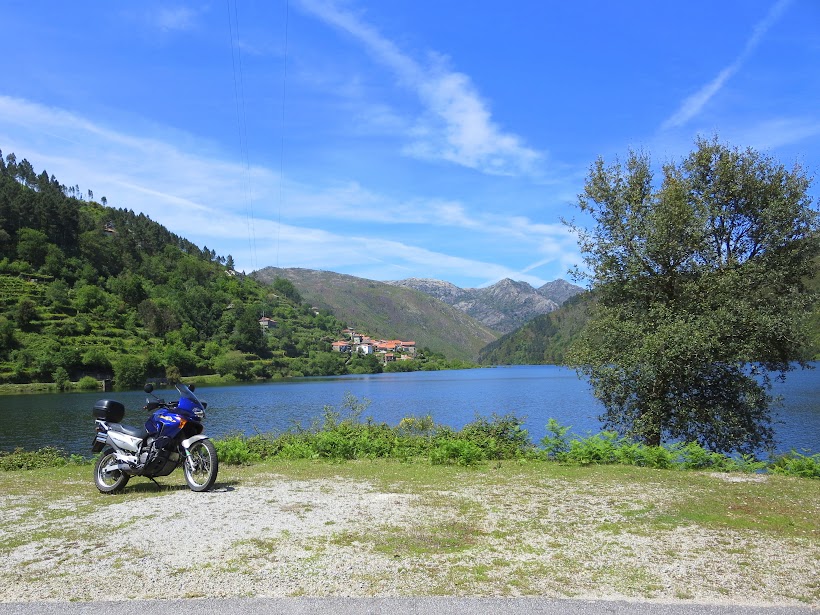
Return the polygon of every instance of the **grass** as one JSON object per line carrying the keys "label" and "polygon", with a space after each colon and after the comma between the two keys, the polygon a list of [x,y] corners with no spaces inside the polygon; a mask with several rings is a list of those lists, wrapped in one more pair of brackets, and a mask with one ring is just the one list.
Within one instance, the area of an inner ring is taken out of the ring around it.
{"label": "grass", "polygon": [[[379,490],[420,496],[425,506],[433,508],[454,507],[453,516],[463,520],[481,516],[487,507],[501,512],[514,504],[494,495],[499,490],[523,501],[552,487],[572,485],[573,494],[581,501],[593,498],[603,503],[621,521],[601,520],[601,526],[611,532],[641,532],[695,524],[712,529],[751,530],[775,536],[820,539],[820,481],[770,475],[740,475],[703,472],[672,472],[622,466],[572,466],[540,461],[512,461],[476,468],[430,465],[423,461],[409,463],[392,460],[353,461],[341,464],[310,460],[271,460],[248,466],[222,466],[219,483],[260,484],[279,476],[302,481],[364,480]],[[21,506],[34,510],[43,518],[57,520],[119,500],[124,496],[99,497],[93,485],[91,464],[69,464],[59,467],[40,468],[24,472],[0,472],[0,491],[7,499],[3,506]],[[163,479],[161,488],[144,479],[133,478],[125,490],[129,499],[158,497],[166,493],[186,489],[181,474],[177,473]],[[675,494],[667,501],[645,501],[630,496],[631,485]],[[483,492],[481,507],[471,500],[453,500],[449,491],[457,485],[460,491]],[[302,503],[289,506],[297,515],[311,515],[311,504]]]}
{"label": "grass", "polygon": [[397,526],[385,525],[378,528],[378,532],[343,532],[334,536],[331,542],[338,545],[367,545],[376,552],[393,557],[402,558],[462,552],[468,550],[476,544],[482,533],[480,526],[457,520],[450,520],[433,523],[422,522],[408,526]]}
{"label": "grass", "polygon": [[7,395],[16,394],[52,392],[58,391],[55,383],[26,383],[22,384],[6,383],[0,383],[0,395]]}

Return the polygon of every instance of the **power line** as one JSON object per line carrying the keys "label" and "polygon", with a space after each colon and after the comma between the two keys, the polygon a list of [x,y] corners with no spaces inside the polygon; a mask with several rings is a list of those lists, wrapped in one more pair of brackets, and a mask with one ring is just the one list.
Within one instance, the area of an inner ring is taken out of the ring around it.
{"label": "power line", "polygon": [[281,227],[281,213],[283,201],[284,169],[285,131],[285,112],[288,59],[289,25],[289,0],[285,0],[285,21],[284,44],[283,73],[282,87],[281,108],[280,145],[279,195],[279,201],[277,225],[276,252],[276,267],[279,268],[279,258]]}
{"label": "power line", "polygon": [[[245,107],[244,82],[240,47],[238,43],[239,39],[238,10],[235,0],[233,7],[233,20],[231,13],[231,0],[226,0],[228,12],[228,20],[231,48],[231,53],[236,110],[240,149],[240,157],[244,165],[244,187],[249,246],[251,254],[253,268],[258,269],[255,233],[255,224],[253,208],[253,197],[252,193],[247,134],[247,123]],[[234,39],[234,28],[237,32]]]}

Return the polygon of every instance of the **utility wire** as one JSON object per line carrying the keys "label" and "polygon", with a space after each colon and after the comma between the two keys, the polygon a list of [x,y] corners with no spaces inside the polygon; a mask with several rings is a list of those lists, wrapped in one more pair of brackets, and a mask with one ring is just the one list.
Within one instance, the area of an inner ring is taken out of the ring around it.
{"label": "utility wire", "polygon": [[280,147],[279,193],[279,201],[277,225],[276,252],[276,267],[279,268],[280,234],[281,236],[281,215],[284,198],[283,196],[284,174],[285,129],[286,92],[288,60],[289,16],[289,0],[285,0],[285,21],[284,44],[283,72],[281,106]]}
{"label": "utility wire", "polygon": [[[253,208],[253,196],[251,186],[251,177],[249,159],[247,133],[247,123],[245,109],[244,82],[240,48],[238,43],[239,39],[238,10],[234,0],[233,11],[233,20],[231,13],[231,0],[226,0],[228,13],[228,21],[230,37],[237,124],[240,148],[240,157],[244,165],[244,186],[249,245],[253,269],[258,269],[255,233],[255,224]],[[236,37],[233,36],[236,29]]]}

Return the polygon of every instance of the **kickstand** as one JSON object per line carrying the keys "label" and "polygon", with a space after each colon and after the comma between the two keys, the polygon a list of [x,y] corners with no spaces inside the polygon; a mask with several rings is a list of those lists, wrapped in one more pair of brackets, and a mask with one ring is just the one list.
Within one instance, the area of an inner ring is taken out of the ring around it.
{"label": "kickstand", "polygon": [[162,484],[161,486],[153,477],[148,477],[150,481],[151,480],[160,490],[162,488]]}

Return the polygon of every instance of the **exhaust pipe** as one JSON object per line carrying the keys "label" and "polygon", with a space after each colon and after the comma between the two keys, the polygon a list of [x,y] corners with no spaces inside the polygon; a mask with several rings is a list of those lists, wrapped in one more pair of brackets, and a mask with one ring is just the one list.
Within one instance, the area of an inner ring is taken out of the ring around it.
{"label": "exhaust pipe", "polygon": [[103,473],[110,473],[116,471],[129,472],[133,472],[134,468],[131,464],[123,462],[118,463],[110,464],[104,468]]}

